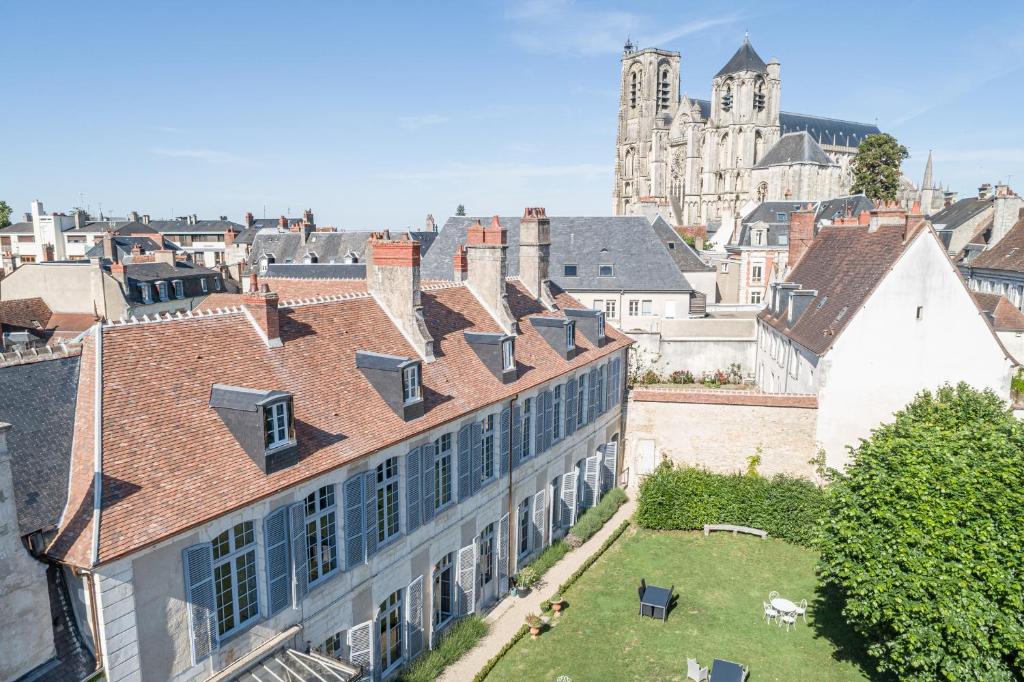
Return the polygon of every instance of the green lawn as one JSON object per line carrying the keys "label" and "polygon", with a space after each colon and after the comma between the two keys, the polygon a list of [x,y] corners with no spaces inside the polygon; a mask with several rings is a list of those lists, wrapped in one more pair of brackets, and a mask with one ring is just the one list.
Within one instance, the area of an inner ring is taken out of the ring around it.
{"label": "green lawn", "polygon": [[[820,682],[870,679],[850,657],[838,652],[853,645],[833,608],[825,606],[815,594],[814,552],[777,540],[718,533],[706,538],[700,533],[658,532],[630,529],[564,596],[568,604],[563,614],[535,641],[526,636],[501,660],[488,677],[487,682],[553,680],[565,674],[574,682],[617,680],[685,680],[687,657],[695,657],[706,667],[716,657],[748,665],[750,682],[812,680]],[[806,598],[811,606],[807,624],[800,620],[795,630],[787,631],[761,621],[762,603],[773,589],[794,601]],[[679,600],[665,623],[638,616],[637,584],[642,577],[655,586],[674,585]]]}

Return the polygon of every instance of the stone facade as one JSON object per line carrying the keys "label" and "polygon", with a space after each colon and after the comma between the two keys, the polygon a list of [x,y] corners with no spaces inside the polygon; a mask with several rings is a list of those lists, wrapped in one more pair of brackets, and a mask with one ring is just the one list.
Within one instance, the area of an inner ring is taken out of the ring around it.
{"label": "stone facade", "polygon": [[[863,138],[880,130],[871,125],[780,112],[781,66],[774,58],[765,65],[747,40],[713,80],[710,101],[693,99],[680,92],[680,53],[652,48],[637,50],[627,43],[622,60],[613,211],[616,215],[659,213],[675,224],[703,224],[733,213],[750,200],[816,200],[848,193],[853,180],[848,166]],[[773,153],[781,142],[802,148],[799,155]]]}

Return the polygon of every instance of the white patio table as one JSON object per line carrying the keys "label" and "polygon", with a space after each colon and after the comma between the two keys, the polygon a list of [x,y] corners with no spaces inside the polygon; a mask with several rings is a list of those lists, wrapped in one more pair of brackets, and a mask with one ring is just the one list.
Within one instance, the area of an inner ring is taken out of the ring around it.
{"label": "white patio table", "polygon": [[790,614],[795,612],[797,608],[796,604],[789,600],[777,596],[776,598],[772,599],[770,603],[773,608],[782,613]]}

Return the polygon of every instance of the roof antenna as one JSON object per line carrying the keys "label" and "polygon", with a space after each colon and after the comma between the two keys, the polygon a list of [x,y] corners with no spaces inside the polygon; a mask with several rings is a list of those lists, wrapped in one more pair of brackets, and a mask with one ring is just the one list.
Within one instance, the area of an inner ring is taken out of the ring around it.
{"label": "roof antenna", "polygon": [[749,31],[745,31],[744,41],[745,43],[749,43]]}

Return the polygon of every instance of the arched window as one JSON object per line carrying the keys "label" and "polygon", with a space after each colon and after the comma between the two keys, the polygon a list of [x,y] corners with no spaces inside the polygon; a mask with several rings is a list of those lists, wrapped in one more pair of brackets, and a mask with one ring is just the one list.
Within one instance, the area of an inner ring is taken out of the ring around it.
{"label": "arched window", "polygon": [[763,79],[758,78],[755,83],[754,87],[753,104],[754,110],[759,112],[764,110],[766,102],[765,87],[765,83]]}
{"label": "arched window", "polygon": [[757,202],[764,202],[767,194],[768,187],[767,182],[761,182],[757,187],[756,192]]}
{"label": "arched window", "polygon": [[403,603],[401,591],[396,591],[379,605],[377,622],[378,628],[378,641],[377,645],[378,661],[378,670],[385,674],[396,668],[402,660],[402,638],[403,622],[402,609]]}
{"label": "arched window", "polygon": [[630,90],[630,107],[634,109],[636,108],[638,95],[639,83],[638,73],[634,70],[631,75]]}
{"label": "arched window", "polygon": [[723,134],[720,139],[719,142],[718,165],[720,169],[728,167],[729,163],[728,153],[729,143],[729,138],[728,134]]}
{"label": "arched window", "polygon": [[625,156],[625,173],[626,177],[633,177],[634,173],[634,168],[635,162],[634,153],[632,149],[627,149]]}
{"label": "arched window", "polygon": [[659,83],[659,106],[660,110],[665,111],[669,109],[670,103],[670,94],[671,90],[670,83],[670,72],[668,68],[662,68],[661,77]]}
{"label": "arched window", "polygon": [[733,100],[732,81],[726,81],[722,88],[721,105],[722,110],[726,112],[731,111]]}
{"label": "arched window", "polygon": [[762,159],[764,151],[764,141],[761,131],[755,132],[754,145],[754,154],[753,163],[756,164]]}

